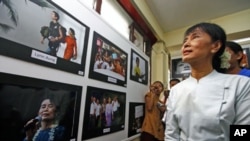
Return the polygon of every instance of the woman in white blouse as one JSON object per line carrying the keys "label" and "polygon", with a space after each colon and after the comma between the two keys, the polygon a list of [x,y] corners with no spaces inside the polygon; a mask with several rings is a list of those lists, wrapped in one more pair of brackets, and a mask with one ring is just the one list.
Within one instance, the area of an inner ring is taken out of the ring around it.
{"label": "woman in white blouse", "polygon": [[189,28],[184,35],[184,40],[181,51],[182,51],[182,58],[183,62],[189,63],[191,67],[191,73],[190,77],[174,86],[171,90],[167,105],[167,115],[165,135],[165,141],[229,141],[230,133],[230,125],[237,124],[245,125],[246,124],[250,124],[250,79],[244,76],[224,74],[222,72],[228,67],[226,58],[227,56],[223,54],[225,47],[226,35],[223,29],[218,25],[211,23],[199,23]]}

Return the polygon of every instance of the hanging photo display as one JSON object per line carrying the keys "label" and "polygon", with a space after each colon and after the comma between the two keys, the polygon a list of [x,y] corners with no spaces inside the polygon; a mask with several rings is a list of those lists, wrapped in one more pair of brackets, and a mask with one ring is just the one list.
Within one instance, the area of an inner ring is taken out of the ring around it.
{"label": "hanging photo display", "polygon": [[130,70],[130,79],[143,84],[147,85],[148,83],[148,62],[140,55],[132,49],[131,50],[131,61],[130,65],[131,63]]}
{"label": "hanging photo display", "polygon": [[73,85],[55,82],[44,80],[21,76],[4,73],[0,73],[0,113],[0,125],[1,129],[0,139],[7,141],[24,141],[24,139],[37,140],[76,140],[78,133],[78,127],[79,115],[81,99],[82,87]]}
{"label": "hanging photo display", "polygon": [[128,137],[130,137],[137,134],[141,133],[141,129],[145,114],[145,103],[130,102],[129,105],[129,122],[128,133]]}
{"label": "hanging photo display", "polygon": [[126,87],[127,85],[127,53],[125,53],[122,49],[118,47],[110,41],[105,38],[97,33],[98,32],[94,32],[92,47],[91,58],[90,66],[89,71],[89,77],[97,80],[122,86]]}
{"label": "hanging photo display", "polygon": [[108,134],[122,130],[124,130],[125,120],[126,95],[125,93],[121,92],[104,89],[87,86],[87,94],[86,96],[84,122],[83,126],[82,139],[87,139]]}
{"label": "hanging photo display", "polygon": [[176,58],[178,59],[172,59],[172,68],[171,72],[172,74],[172,78],[176,78],[185,79],[188,77],[189,77],[189,76],[191,72],[191,66],[187,63],[182,62],[182,59],[180,58]]}
{"label": "hanging photo display", "polygon": [[12,57],[37,64],[65,71],[79,75],[84,76],[85,63],[89,32],[89,27],[60,7],[51,1],[50,0],[41,2],[20,0],[22,1],[16,1],[12,3],[10,9],[8,9],[3,2],[0,6],[0,19],[1,17],[0,26],[0,54]]}

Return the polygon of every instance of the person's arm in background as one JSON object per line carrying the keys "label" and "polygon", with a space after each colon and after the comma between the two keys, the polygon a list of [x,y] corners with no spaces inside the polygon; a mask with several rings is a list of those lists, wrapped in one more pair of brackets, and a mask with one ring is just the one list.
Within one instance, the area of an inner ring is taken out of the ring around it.
{"label": "person's arm in background", "polygon": [[162,122],[166,123],[164,122],[166,122],[166,118],[167,114],[166,116],[167,112],[167,100],[169,96],[170,90],[164,90],[164,99],[163,103],[165,107],[165,110],[162,118]]}
{"label": "person's arm in background", "polygon": [[145,96],[146,110],[151,111],[153,108],[155,94],[154,93],[154,86],[152,85],[150,85],[150,92],[148,92]]}
{"label": "person's arm in background", "polygon": [[166,120],[165,124],[166,122],[165,135],[165,140],[170,141],[179,141],[180,137],[180,129],[179,129],[177,120],[173,112],[174,108],[173,96],[173,92],[171,91],[170,90],[170,94],[168,98],[167,105],[166,116]]}
{"label": "person's arm in background", "polygon": [[154,97],[155,94],[151,92],[149,92],[145,95],[146,109],[146,110],[151,111],[153,109]]}

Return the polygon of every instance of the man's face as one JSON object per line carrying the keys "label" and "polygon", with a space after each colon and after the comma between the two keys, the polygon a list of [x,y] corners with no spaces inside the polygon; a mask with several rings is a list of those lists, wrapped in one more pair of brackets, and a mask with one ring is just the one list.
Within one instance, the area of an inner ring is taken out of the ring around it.
{"label": "man's face", "polygon": [[177,81],[171,81],[170,84],[170,88],[171,88],[178,83],[180,82]]}
{"label": "man's face", "polygon": [[57,22],[58,18],[54,12],[52,12],[51,15],[52,20],[56,20]]}
{"label": "man's face", "polygon": [[139,61],[140,63],[139,59],[136,59],[136,65],[139,66]]}

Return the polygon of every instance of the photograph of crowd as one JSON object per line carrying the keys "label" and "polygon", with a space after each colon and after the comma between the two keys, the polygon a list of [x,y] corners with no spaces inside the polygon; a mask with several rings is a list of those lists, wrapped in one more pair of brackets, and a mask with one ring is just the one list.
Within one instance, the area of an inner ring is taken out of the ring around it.
{"label": "photograph of crowd", "polygon": [[77,139],[81,94],[82,87],[78,86],[71,85],[49,81],[14,75],[4,73],[0,73],[0,113],[0,125],[1,129],[0,140],[3,141],[29,141],[31,140],[36,141],[40,140],[61,141],[69,140],[73,139]]}
{"label": "photograph of crowd", "polygon": [[11,19],[9,10],[4,4],[0,5],[0,19],[1,17],[0,26],[0,33],[1,49],[6,51],[1,51],[2,55],[6,55],[27,61],[50,67],[67,71],[81,75],[85,75],[84,74],[85,59],[89,32],[89,27],[84,24],[69,13],[63,9],[59,7],[51,1],[44,1],[41,3],[34,1],[16,1],[10,0],[9,3],[13,3],[11,8],[12,12]]}
{"label": "photograph of crowd", "polygon": [[124,86],[126,86],[127,78],[127,53],[126,53],[109,41],[100,35],[98,33],[94,32],[93,42],[91,56],[91,60],[89,77],[95,79],[102,81],[119,85]]}
{"label": "photograph of crowd", "polygon": [[86,100],[84,121],[83,132],[83,139],[86,139],[107,134],[118,131],[124,129],[125,117],[125,109],[126,97],[125,93],[110,90],[97,88],[93,87],[88,87],[87,89],[87,93]]}
{"label": "photograph of crowd", "polygon": [[140,55],[132,49],[131,50],[131,65],[130,70],[131,68],[130,73],[131,71],[130,75],[130,79],[136,81],[140,83],[145,84],[147,85],[148,81],[148,62]]}

